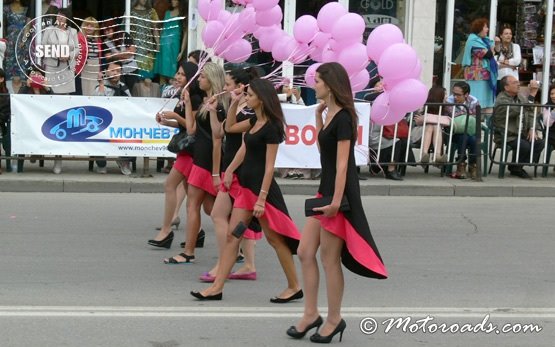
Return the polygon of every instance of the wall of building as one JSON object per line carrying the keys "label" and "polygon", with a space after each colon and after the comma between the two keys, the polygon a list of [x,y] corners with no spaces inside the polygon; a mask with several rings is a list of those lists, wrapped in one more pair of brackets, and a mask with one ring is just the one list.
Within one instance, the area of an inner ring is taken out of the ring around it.
{"label": "wall of building", "polygon": [[436,0],[413,0],[413,4],[412,15],[413,19],[407,18],[407,25],[411,27],[411,36],[409,44],[414,47],[420,57],[423,69],[421,77],[424,84],[431,87],[433,78],[434,48],[436,4]]}

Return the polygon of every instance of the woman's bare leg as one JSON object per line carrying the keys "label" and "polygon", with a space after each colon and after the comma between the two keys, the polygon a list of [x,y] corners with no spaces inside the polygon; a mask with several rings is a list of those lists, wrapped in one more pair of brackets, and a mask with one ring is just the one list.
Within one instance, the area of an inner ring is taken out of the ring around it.
{"label": "woman's bare leg", "polygon": [[302,237],[297,252],[301,263],[303,283],[304,301],[304,310],[303,315],[296,325],[296,329],[301,332],[306,330],[306,327],[315,321],[319,315],[317,302],[319,285],[319,269],[316,256],[317,251],[320,245],[320,232],[321,228],[320,223],[317,219],[308,217],[302,233]]}
{"label": "woman's bare leg", "polygon": [[176,168],[172,168],[166,179],[164,186],[165,196],[164,212],[163,221],[161,229],[157,235],[154,240],[160,241],[166,237],[170,233],[171,229],[171,222],[173,221],[174,215],[176,209],[177,201],[177,190],[180,183],[184,180],[184,176]]}

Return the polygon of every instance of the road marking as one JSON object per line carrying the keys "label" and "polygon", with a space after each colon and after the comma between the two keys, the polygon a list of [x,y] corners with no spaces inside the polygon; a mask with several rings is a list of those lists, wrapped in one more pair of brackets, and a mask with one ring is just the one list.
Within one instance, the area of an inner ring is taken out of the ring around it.
{"label": "road marking", "polygon": [[[302,307],[278,307],[274,306],[260,307],[198,307],[194,306],[172,307],[94,306],[0,306],[0,317],[208,317],[275,318],[283,318],[298,317],[302,312]],[[490,313],[491,317],[502,318],[555,318],[555,308],[464,308],[442,307],[344,307],[342,311],[342,317],[349,318],[372,317],[378,318],[383,317],[429,316],[449,318],[481,318]],[[325,314],[328,309],[321,307],[320,311]]]}

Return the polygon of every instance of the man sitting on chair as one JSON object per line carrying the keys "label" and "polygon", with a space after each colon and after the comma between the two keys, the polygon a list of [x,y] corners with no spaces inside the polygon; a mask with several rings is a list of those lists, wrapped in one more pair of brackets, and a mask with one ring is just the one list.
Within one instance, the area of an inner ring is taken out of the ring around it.
{"label": "man sitting on chair", "polygon": [[[537,164],[544,144],[543,140],[539,138],[540,129],[538,121],[540,113],[536,114],[536,123],[534,126],[534,113],[532,107],[510,106],[506,104],[520,104],[533,103],[534,98],[538,91],[540,85],[535,81],[531,81],[529,87],[531,95],[527,98],[519,94],[520,83],[514,76],[506,76],[501,79],[500,83],[502,90],[496,99],[493,116],[493,124],[495,129],[494,136],[495,143],[499,146],[503,146],[503,138],[505,135],[505,127],[507,119],[507,108],[509,109],[508,114],[506,146],[512,149],[513,156],[512,163],[508,167],[511,175],[528,179],[531,177],[523,169],[524,164],[530,163],[530,158],[533,148],[533,162]],[[517,149],[520,145],[518,162],[516,161]],[[501,157],[501,162],[505,159]]]}

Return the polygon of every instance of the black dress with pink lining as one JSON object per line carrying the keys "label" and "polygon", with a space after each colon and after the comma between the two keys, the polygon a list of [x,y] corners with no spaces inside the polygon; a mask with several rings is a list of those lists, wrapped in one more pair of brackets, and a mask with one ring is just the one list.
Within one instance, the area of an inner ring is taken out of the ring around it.
{"label": "black dress with pink lining", "polygon": [[320,184],[318,192],[318,196],[333,196],[335,189],[337,155],[338,141],[345,140],[351,140],[349,155],[346,181],[344,193],[350,205],[350,212],[340,212],[334,217],[330,218],[319,215],[315,216],[320,222],[324,229],[345,240],[342,252],[342,262],[347,269],[359,275],[372,278],[383,279],[387,278],[388,274],[370,231],[360,196],[360,189],[354,153],[355,141],[353,135],[353,126],[351,117],[348,111],[342,109],[334,117],[328,125],[318,133],[322,171]]}
{"label": "black dress with pink lining", "polygon": [[[195,135],[195,139],[192,169],[188,178],[188,184],[201,189],[213,196],[218,195],[213,185],[212,172],[213,145],[212,136],[212,132],[209,113],[203,116],[197,114],[196,119],[197,130]],[[217,117],[220,123],[225,119],[225,111],[222,106],[218,106],[217,111]]]}
{"label": "black dress with pink lining", "polygon": [[[240,170],[238,174],[240,185],[239,193],[234,202],[234,208],[239,208],[252,211],[260,193],[261,187],[265,172],[266,162],[266,149],[268,144],[280,144],[283,140],[283,131],[279,130],[279,125],[268,120],[259,130],[253,133],[247,131],[244,136],[244,140],[246,148],[245,157]],[[301,235],[296,226],[289,215],[282,193],[276,181],[272,178],[271,184],[267,194],[264,214],[260,217],[267,220],[271,229],[283,236],[292,253],[296,254]],[[250,118],[251,128],[256,122],[257,118]]]}

